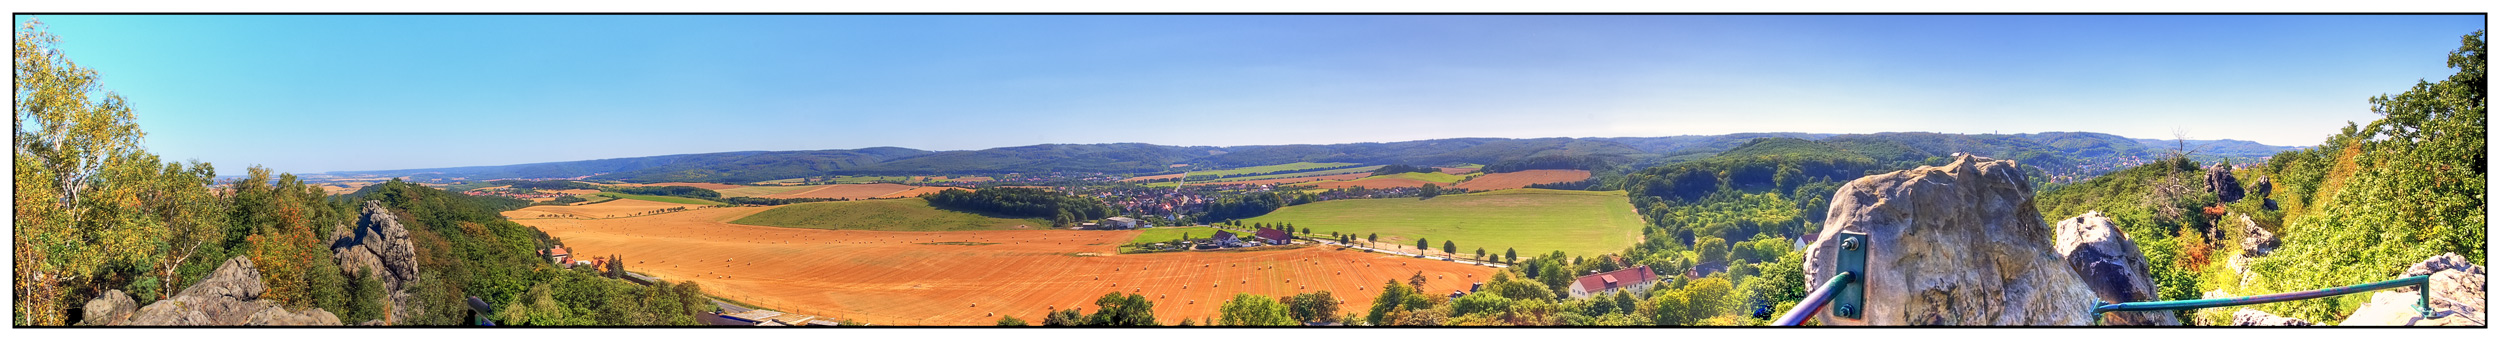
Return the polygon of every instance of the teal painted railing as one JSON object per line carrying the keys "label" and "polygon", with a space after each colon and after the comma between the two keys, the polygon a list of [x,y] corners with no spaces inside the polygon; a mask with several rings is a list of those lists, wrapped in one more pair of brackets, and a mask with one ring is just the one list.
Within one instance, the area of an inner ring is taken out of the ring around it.
{"label": "teal painted railing", "polygon": [[[1844,272],[1834,276],[1824,284],[1811,292],[1797,305],[1773,321],[1772,325],[1779,326],[1795,326],[1800,324],[1807,318],[1818,312],[1831,301],[1832,296],[1841,291],[1844,287],[1855,284],[1858,279],[1856,273]],[[1841,307],[1845,309],[1860,309],[1857,307]],[[1841,315],[1854,315],[1849,312]]]}
{"label": "teal painted railing", "polygon": [[[2415,287],[2420,296],[2414,308],[2423,317],[2433,317],[2435,313],[2429,306],[2429,275],[2423,275],[2378,282],[2332,288],[2252,296],[2190,300],[2135,302],[2109,304],[2096,302],[2090,311],[2096,315],[2112,312],[2182,310],[2237,306],[2329,297],[2410,286]],[[1855,284],[1859,280],[1855,273],[1843,273],[1835,276],[1826,283],[1811,293],[1795,307],[1771,323],[1776,326],[1796,326],[1819,311],[1830,302],[1831,296],[1842,288]],[[1855,307],[1841,307],[1848,309],[1860,309]],[[1856,315],[1852,312],[1842,315]]]}
{"label": "teal painted railing", "polygon": [[2421,297],[2414,308],[2421,316],[2430,317],[2435,313],[2430,307],[2428,286],[2430,276],[2423,275],[2378,282],[2333,288],[2240,297],[2169,301],[2133,302],[2110,304],[2097,303],[2091,310],[2096,315],[2109,312],[2179,310],[2211,308],[2268,303],[2329,297],[2410,286],[2416,287]]}

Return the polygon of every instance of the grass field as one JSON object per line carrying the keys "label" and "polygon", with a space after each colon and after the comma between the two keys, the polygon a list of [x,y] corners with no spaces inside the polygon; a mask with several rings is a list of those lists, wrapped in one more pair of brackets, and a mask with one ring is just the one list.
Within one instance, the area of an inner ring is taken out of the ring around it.
{"label": "grass field", "polygon": [[908,231],[948,231],[1046,229],[1050,224],[1040,219],[1011,219],[990,217],[978,214],[943,210],[932,207],[924,200],[916,198],[903,199],[805,203],[781,206],[733,221],[738,224],[784,227],[845,230]]}
{"label": "grass field", "polygon": [[689,198],[666,196],[644,195],[629,194],[613,192],[601,192],[593,195],[597,196],[650,201],[670,203],[698,205],[725,205],[722,203],[705,200]]}
{"label": "grass field", "polygon": [[1408,198],[1336,200],[1286,207],[1264,216],[1243,219],[1243,223],[1288,223],[1323,235],[1333,231],[1359,235],[1380,234],[1383,243],[1412,249],[1415,238],[1427,238],[1436,254],[1443,241],[1454,241],[1463,255],[1479,247],[1496,254],[1507,248],[1516,248],[1521,255],[1541,255],[1558,249],[1575,256],[1619,252],[1638,241],[1643,223],[1632,208],[1624,192],[1567,191],[1535,189],[1517,189],[1459,195],[1447,195],[1428,200]]}
{"label": "grass field", "polygon": [[1141,233],[1130,243],[1146,243],[1165,242],[1180,239],[1184,237],[1203,239],[1213,235],[1219,230],[1209,227],[1182,227],[1178,228],[1163,228],[1141,229]]}

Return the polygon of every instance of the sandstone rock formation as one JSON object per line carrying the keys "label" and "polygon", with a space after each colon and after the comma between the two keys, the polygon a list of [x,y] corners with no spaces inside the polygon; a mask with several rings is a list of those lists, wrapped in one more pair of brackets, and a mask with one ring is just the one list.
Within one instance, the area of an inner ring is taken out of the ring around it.
{"label": "sandstone rock formation", "polygon": [[266,290],[262,283],[261,274],[247,257],[237,257],[224,262],[208,277],[172,297],[132,310],[133,300],[119,290],[109,291],[101,297],[86,304],[87,312],[79,324],[99,326],[227,326],[242,325],[265,326],[290,325],[341,325],[335,315],[317,308],[291,312],[271,301],[258,299]]}
{"label": "sandstone rock formation", "polygon": [[2278,316],[2273,314],[2247,308],[2242,308],[2234,312],[2231,326],[2310,326],[2315,324],[2311,322],[2296,318]]}
{"label": "sandstone rock formation", "polygon": [[408,231],[395,216],[377,201],[368,200],[363,205],[359,220],[353,229],[336,231],[331,238],[334,258],[341,268],[352,273],[360,269],[377,276],[384,286],[386,301],[384,307],[386,324],[404,321],[420,310],[412,305],[413,297],[408,291],[409,285],[417,280],[419,274],[416,262],[416,252]]}
{"label": "sandstone rock formation", "polygon": [[2237,219],[2245,236],[2240,242],[2242,255],[2248,257],[2260,257],[2270,253],[2279,245],[2279,241],[2275,235],[2258,225],[2247,214],[2238,214]]}
{"label": "sandstone rock formation", "polygon": [[2219,201],[2225,203],[2236,202],[2244,196],[2244,191],[2237,180],[2231,173],[2232,169],[2228,163],[2221,163],[2207,169],[2206,182],[2208,190],[2216,195]]}
{"label": "sandstone rock formation", "polygon": [[[2159,291],[2152,280],[2148,264],[2137,245],[2109,219],[2095,210],[2080,216],[2058,221],[2056,229],[2056,251],[2102,302],[2109,303],[2159,301]],[[2145,312],[2118,312],[2105,315],[2104,323],[2110,325],[2156,325],[2173,326],[2181,324],[2176,316],[2168,312],[2149,311]]]}
{"label": "sandstone rock formation", "polygon": [[2414,265],[2395,278],[2430,275],[2431,316],[2422,316],[2414,308],[2423,293],[2410,287],[2375,292],[2370,302],[2357,309],[2338,325],[2355,326],[2371,325],[2386,326],[2486,326],[2487,290],[2485,268],[2474,264],[2453,252],[2430,258]]}
{"label": "sandstone rock formation", "polygon": [[2050,246],[2051,232],[2034,206],[2032,189],[2015,162],[1964,156],[1945,166],[1932,166],[1859,178],[1842,187],[1835,195],[1825,227],[1808,249],[1805,270],[1808,283],[1820,283],[1834,272],[1840,231],[1860,232],[1869,234],[1864,319],[1835,319],[1826,314],[1816,314],[1824,325],[2085,325],[2094,320],[2088,310],[2096,296]]}

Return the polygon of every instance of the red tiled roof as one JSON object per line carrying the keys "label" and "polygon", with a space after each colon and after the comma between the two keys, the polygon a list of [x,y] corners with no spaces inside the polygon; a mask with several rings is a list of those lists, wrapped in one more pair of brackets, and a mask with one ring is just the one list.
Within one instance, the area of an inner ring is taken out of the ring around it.
{"label": "red tiled roof", "polygon": [[1593,293],[1607,289],[1610,282],[1617,287],[1627,287],[1635,284],[1656,281],[1658,277],[1645,265],[1631,268],[1579,277],[1575,280],[1583,290]]}
{"label": "red tiled roof", "polygon": [[1275,241],[1282,241],[1290,239],[1290,233],[1281,230],[1266,228],[1261,228],[1257,230],[1255,235],[1260,238]]}
{"label": "red tiled roof", "polygon": [[568,256],[569,252],[565,248],[559,247],[555,247],[557,248],[552,248],[547,251],[548,256]]}

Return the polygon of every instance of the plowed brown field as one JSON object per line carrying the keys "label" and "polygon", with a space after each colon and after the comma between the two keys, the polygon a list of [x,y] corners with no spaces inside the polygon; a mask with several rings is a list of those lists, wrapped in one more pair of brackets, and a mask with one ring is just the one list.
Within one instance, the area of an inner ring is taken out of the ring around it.
{"label": "plowed brown field", "polygon": [[683,207],[689,209],[700,208],[704,205],[696,205],[629,199],[618,199],[600,203],[572,206],[559,205],[539,206],[532,206],[517,210],[501,212],[508,219],[545,219],[549,218],[594,219],[621,217],[642,214],[673,207]]}
{"label": "plowed brown field", "polygon": [[[1217,316],[1221,303],[1236,293],[1283,296],[1326,289],[1345,302],[1340,312],[1364,310],[1388,280],[1403,281],[1420,271],[1429,278],[1423,292],[1447,293],[1487,279],[1493,268],[1320,247],[1254,251],[1114,255],[1116,245],[1130,240],[1140,231],[1070,231],[1066,230],[905,232],[798,229],[729,224],[731,220],[769,208],[736,206],[616,220],[521,220],[565,241],[580,254],[615,254],[633,262],[626,268],[672,281],[695,281],[712,294],[787,312],[853,319],[880,325],[990,325],[1005,315],[1038,322],[1051,309],[1082,308],[1091,313],[1093,300],[1109,292],[1139,293],[1155,302],[1155,315],[1166,324]],[[936,242],[967,242],[972,245],[926,244]]]}
{"label": "plowed brown field", "polygon": [[1455,185],[1455,187],[1471,190],[1491,190],[1523,188],[1532,184],[1567,182],[1585,180],[1591,176],[1591,172],[1586,170],[1526,170],[1518,172],[1485,174]]}

